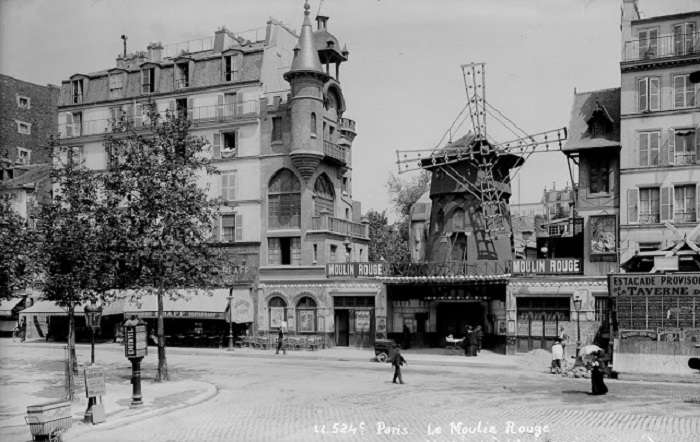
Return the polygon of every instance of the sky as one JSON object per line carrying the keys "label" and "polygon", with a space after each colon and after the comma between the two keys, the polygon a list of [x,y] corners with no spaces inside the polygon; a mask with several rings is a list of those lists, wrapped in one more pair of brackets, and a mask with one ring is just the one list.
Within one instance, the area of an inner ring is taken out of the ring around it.
{"label": "sky", "polygon": [[[389,173],[398,173],[396,150],[434,149],[467,102],[461,65],[473,62],[486,63],[486,101],[529,134],[567,127],[575,88],[580,92],[620,86],[620,0],[324,0],[324,9],[330,17],[327,28],[350,51],[349,60],[341,66],[341,83],[348,107],[344,116],[356,121],[358,134],[353,144],[353,198],[362,202],[363,211],[390,209],[386,184]],[[212,36],[217,27],[224,25],[235,32],[264,27],[270,16],[299,31],[303,21],[303,0],[0,0],[0,73],[38,84],[58,84],[77,72],[87,73],[115,67],[115,57],[122,52],[122,33],[128,36],[128,51],[144,50],[150,41],[162,41],[165,45]],[[515,177],[511,203],[539,202],[544,188],[562,188],[571,181],[565,157],[559,151],[532,155]],[[644,17],[700,10],[700,0],[640,0],[639,5]],[[488,135],[500,142],[514,138],[489,119]],[[310,0],[313,19],[321,0]],[[453,140],[467,132],[469,124],[465,124]]]}

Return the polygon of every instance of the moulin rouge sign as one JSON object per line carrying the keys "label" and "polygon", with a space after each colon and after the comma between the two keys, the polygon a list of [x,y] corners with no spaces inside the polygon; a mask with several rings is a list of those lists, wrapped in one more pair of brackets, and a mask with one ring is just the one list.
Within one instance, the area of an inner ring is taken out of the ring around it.
{"label": "moulin rouge sign", "polygon": [[513,274],[520,275],[569,275],[582,274],[583,270],[580,258],[560,258],[558,259],[519,259],[513,260]]}
{"label": "moulin rouge sign", "polygon": [[351,262],[349,263],[327,264],[326,267],[326,276],[330,278],[337,277],[375,277],[388,276],[388,264],[384,263],[363,263]]}

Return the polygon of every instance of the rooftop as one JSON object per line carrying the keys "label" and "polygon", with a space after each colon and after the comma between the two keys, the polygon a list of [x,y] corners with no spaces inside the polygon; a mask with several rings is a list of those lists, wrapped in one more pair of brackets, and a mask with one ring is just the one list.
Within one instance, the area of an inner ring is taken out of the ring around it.
{"label": "rooftop", "polygon": [[587,92],[575,93],[573,102],[568,130],[568,139],[562,149],[563,152],[574,152],[586,149],[620,147],[620,88],[612,88]]}

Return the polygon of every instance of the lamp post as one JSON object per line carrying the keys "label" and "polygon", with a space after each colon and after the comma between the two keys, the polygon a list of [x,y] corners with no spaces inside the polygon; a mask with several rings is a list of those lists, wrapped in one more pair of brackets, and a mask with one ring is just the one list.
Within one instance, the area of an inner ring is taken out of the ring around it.
{"label": "lamp post", "polygon": [[577,313],[577,340],[576,357],[578,358],[580,351],[581,347],[580,332],[580,312],[582,304],[582,301],[579,295],[574,296],[574,306]]}
{"label": "lamp post", "polygon": [[[91,365],[95,365],[95,331],[100,325],[102,311],[102,307],[95,305],[95,301],[93,299],[90,305],[86,305],[84,308],[84,312],[87,326],[91,328],[92,332],[91,337]],[[84,415],[84,422],[90,422],[92,418],[92,408],[96,403],[96,398],[91,395],[88,399],[87,409]]]}
{"label": "lamp post", "polygon": [[233,289],[230,289],[230,293],[227,299],[229,300],[229,327],[228,346],[227,351],[234,351],[234,347],[233,324]]}

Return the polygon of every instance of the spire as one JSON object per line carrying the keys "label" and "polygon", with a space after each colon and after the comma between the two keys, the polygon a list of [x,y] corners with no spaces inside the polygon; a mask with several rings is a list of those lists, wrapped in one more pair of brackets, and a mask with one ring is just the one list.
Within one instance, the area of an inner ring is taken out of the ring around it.
{"label": "spire", "polygon": [[317,26],[317,30],[323,30],[327,29],[327,23],[329,16],[325,7],[323,0],[321,0],[318,11],[316,16]]}
{"label": "spire", "polygon": [[284,74],[284,78],[288,81],[291,74],[304,72],[313,73],[317,73],[327,78],[327,74],[323,71],[321,64],[314,42],[313,30],[310,22],[309,15],[310,6],[307,0],[304,5],[305,13],[304,22],[300,34],[298,45],[300,50],[295,52],[295,54],[290,71]]}

